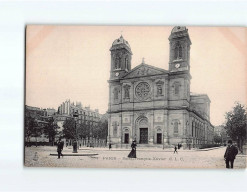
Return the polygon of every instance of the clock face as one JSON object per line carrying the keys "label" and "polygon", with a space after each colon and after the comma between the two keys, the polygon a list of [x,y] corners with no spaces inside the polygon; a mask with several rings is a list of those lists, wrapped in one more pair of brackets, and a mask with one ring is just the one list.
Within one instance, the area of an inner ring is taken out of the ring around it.
{"label": "clock face", "polygon": [[180,64],[176,64],[175,67],[175,68],[179,68],[180,66]]}
{"label": "clock face", "polygon": [[115,76],[119,76],[119,72],[117,72],[116,71]]}

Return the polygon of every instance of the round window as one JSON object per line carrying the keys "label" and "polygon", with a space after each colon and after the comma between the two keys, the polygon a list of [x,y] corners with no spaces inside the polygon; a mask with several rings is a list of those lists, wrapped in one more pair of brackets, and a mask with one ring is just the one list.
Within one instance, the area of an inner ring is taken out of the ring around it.
{"label": "round window", "polygon": [[145,82],[143,82],[139,83],[136,87],[136,90],[135,91],[136,95],[138,98],[143,100],[148,98],[151,90],[149,84]]}

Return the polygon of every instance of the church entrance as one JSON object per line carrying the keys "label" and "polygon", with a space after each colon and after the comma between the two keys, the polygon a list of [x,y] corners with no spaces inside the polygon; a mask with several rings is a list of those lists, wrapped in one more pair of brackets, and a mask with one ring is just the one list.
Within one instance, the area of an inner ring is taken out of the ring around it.
{"label": "church entrance", "polygon": [[148,128],[140,128],[140,144],[148,144]]}
{"label": "church entrance", "polygon": [[124,138],[124,142],[125,144],[129,144],[129,134],[127,133],[125,133]]}
{"label": "church entrance", "polygon": [[162,144],[162,133],[157,133],[157,144]]}

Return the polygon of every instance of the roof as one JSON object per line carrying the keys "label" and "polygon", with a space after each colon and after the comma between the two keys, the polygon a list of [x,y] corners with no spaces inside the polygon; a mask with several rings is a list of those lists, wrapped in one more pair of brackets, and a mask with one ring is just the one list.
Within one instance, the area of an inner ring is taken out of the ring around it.
{"label": "roof", "polygon": [[198,94],[191,92],[190,93],[191,98],[199,98],[208,99],[211,103],[211,101],[207,94]]}
{"label": "roof", "polygon": [[174,33],[187,30],[188,29],[184,26],[176,26],[172,29],[171,33]]}
{"label": "roof", "polygon": [[115,40],[114,41],[112,44],[112,46],[110,50],[124,48],[126,49],[132,54],[131,48],[128,42],[128,41],[125,40],[121,34],[120,38],[119,38]]}
{"label": "roof", "polygon": [[121,34],[120,38],[116,39],[113,43],[112,46],[121,44],[125,44],[126,45],[130,48],[130,46],[128,42],[128,41],[125,40]]}
{"label": "roof", "polygon": [[150,76],[163,74],[167,74],[168,72],[169,71],[159,68],[143,63],[137,66],[127,73],[122,77],[123,79],[127,78],[131,78],[145,76]]}

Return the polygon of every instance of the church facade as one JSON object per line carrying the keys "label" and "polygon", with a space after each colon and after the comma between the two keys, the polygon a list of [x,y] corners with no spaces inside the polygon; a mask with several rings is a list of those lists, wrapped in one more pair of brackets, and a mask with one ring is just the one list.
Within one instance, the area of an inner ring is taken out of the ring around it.
{"label": "church facade", "polygon": [[203,144],[208,144],[213,143],[213,127],[210,121],[210,98],[205,94],[191,94],[190,89],[191,78],[190,71],[190,52],[191,42],[187,28],[182,26],[177,26],[173,28],[169,37],[170,48],[169,65],[169,71],[149,65],[143,62],[131,70],[131,63],[132,53],[130,45],[122,36],[114,41],[110,49],[111,55],[111,68],[109,84],[108,127],[108,142],[118,145],[128,144],[135,140],[142,145],[174,145],[180,143],[185,147],[197,147]]}

